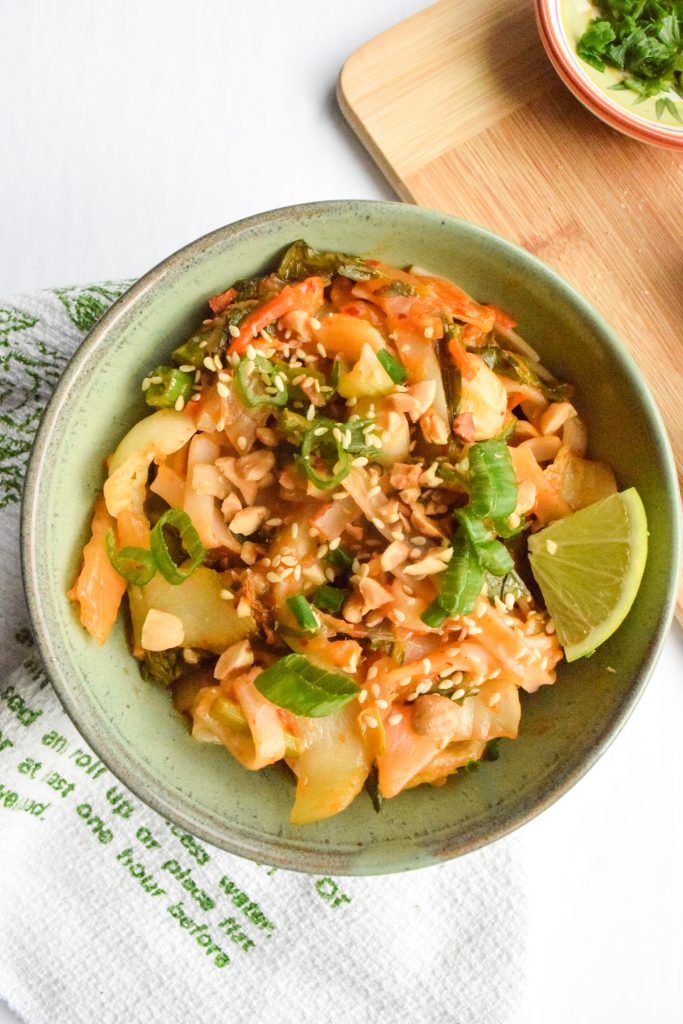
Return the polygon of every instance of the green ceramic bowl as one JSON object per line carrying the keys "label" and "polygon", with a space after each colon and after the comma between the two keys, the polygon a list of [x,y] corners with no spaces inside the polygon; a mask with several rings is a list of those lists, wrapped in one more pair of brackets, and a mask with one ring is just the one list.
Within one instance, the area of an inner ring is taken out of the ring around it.
{"label": "green ceramic bowl", "polygon": [[[287,868],[313,872],[359,874],[386,873],[438,863],[487,843],[514,829],[554,801],[587,771],[617,732],[637,700],[656,661],[673,607],[677,543],[677,494],[671,454],[657,410],[626,349],[597,314],[550,269],[525,252],[479,228],[443,214],[408,205],[353,201],[304,205],[263,214],[213,232],[168,258],[131,288],[98,323],[72,360],[45,414],[32,455],[24,497],[22,541],[25,585],[40,653],[65,708],[100,759],[145,802],[202,839],[240,855]],[[119,623],[105,647],[96,646],[81,627],[65,593],[77,570],[94,496],[103,484],[102,460],[146,410],[138,383],[147,371],[164,358],[202,316],[206,299],[236,278],[262,272],[285,245],[301,236],[317,246],[373,255],[395,264],[417,263],[453,279],[477,297],[510,311],[551,370],[577,384],[577,405],[588,426],[592,454],[611,463],[621,486],[637,486],[653,526],[648,564],[638,599],[622,628],[591,659],[562,667],[557,684],[525,699],[519,740],[502,742],[500,759],[449,781],[443,788],[420,787],[386,803],[378,815],[364,794],[338,818],[297,829],[287,824],[293,786],[277,768],[250,774],[220,748],[196,743],[163,688],[142,681]]]}

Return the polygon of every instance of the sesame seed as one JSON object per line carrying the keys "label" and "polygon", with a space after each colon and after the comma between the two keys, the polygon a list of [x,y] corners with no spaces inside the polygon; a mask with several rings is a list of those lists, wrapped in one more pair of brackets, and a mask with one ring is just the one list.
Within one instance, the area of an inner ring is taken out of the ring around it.
{"label": "sesame seed", "polygon": [[324,435],[328,432],[328,428],[324,426],[319,427],[314,429],[314,435],[319,437]]}
{"label": "sesame seed", "polygon": [[294,574],[294,580],[299,581],[301,577],[302,573],[302,568],[300,564],[295,565]]}
{"label": "sesame seed", "polygon": [[336,550],[339,546],[341,542],[341,538],[337,537],[330,541],[329,546],[329,550],[332,551]]}
{"label": "sesame seed", "polygon": [[432,338],[434,333],[434,329],[433,326],[429,325],[424,330],[424,337],[428,339]]}
{"label": "sesame seed", "polygon": [[612,674],[616,674],[616,670],[615,668],[611,666],[607,666],[606,669],[606,671]]}
{"label": "sesame seed", "polygon": [[378,727],[379,723],[375,717],[370,715],[365,716],[365,721],[368,726],[372,728]]}
{"label": "sesame seed", "polygon": [[419,694],[424,694],[428,692],[431,688],[432,684],[431,680],[425,680],[418,684],[416,689]]}
{"label": "sesame seed", "polygon": [[220,433],[224,431],[225,427],[225,421],[222,417],[217,421],[216,426],[216,431]]}
{"label": "sesame seed", "polygon": [[387,701],[383,699],[380,699],[376,700],[376,706],[382,710],[386,710],[389,706]]}
{"label": "sesame seed", "polygon": [[358,456],[352,460],[352,466],[361,468],[367,465],[369,461],[367,457],[362,456]]}
{"label": "sesame seed", "polygon": [[501,699],[501,695],[499,692],[495,692],[490,698],[488,702],[488,707],[493,708],[499,704]]}
{"label": "sesame seed", "polygon": [[[309,322],[310,326],[315,330],[319,330],[321,326],[320,321],[314,317],[310,317]],[[326,356],[326,351],[321,352],[321,355]],[[318,345],[318,349],[322,348],[322,345]]]}
{"label": "sesame seed", "polygon": [[393,609],[393,616],[396,622],[401,623],[405,621],[406,617],[404,613],[399,609]]}
{"label": "sesame seed", "polygon": [[558,547],[557,543],[550,539],[548,539],[545,546],[549,554],[554,555],[557,551]]}
{"label": "sesame seed", "polygon": [[458,688],[453,694],[451,699],[458,700],[465,696],[466,690],[463,688]]}
{"label": "sesame seed", "polygon": [[432,668],[431,661],[427,657],[422,660],[422,666],[423,670],[426,675],[430,673]]}
{"label": "sesame seed", "polygon": [[212,358],[208,356],[203,359],[203,364],[207,370],[211,371],[215,371],[215,365]]}
{"label": "sesame seed", "polygon": [[217,392],[220,397],[227,398],[230,393],[229,388],[224,383],[220,382],[217,385]]}
{"label": "sesame seed", "polygon": [[315,416],[315,406],[311,403],[306,413],[306,419],[311,422]]}
{"label": "sesame seed", "polygon": [[175,403],[174,407],[176,411],[182,411],[185,404],[185,400],[183,396],[179,395]]}
{"label": "sesame seed", "polygon": [[224,600],[234,600],[234,594],[230,590],[226,589],[222,589],[220,592],[220,598]]}
{"label": "sesame seed", "polygon": [[397,725],[401,723],[403,716],[399,713],[391,715],[388,719],[388,724],[393,726]]}
{"label": "sesame seed", "polygon": [[235,338],[239,337],[240,333],[239,329],[234,325],[230,324],[228,329],[231,336]]}
{"label": "sesame seed", "polygon": [[492,680],[499,677],[501,674],[501,668],[497,668],[491,672],[488,679]]}
{"label": "sesame seed", "polygon": [[280,392],[284,392],[285,388],[284,389],[284,384],[282,378],[280,374],[277,374],[274,378],[274,382],[276,389]]}
{"label": "sesame seed", "polygon": [[335,492],[332,496],[332,500],[342,500],[346,498],[346,493],[343,489],[342,491]]}
{"label": "sesame seed", "polygon": [[515,601],[514,595],[512,593],[508,593],[505,597],[504,603],[505,607],[509,612],[514,607]]}
{"label": "sesame seed", "polygon": [[549,619],[545,626],[545,633],[550,635],[555,634],[556,628],[552,619]]}
{"label": "sesame seed", "polygon": [[274,517],[266,520],[265,525],[269,527],[274,527],[282,525],[283,519],[276,517]]}
{"label": "sesame seed", "polygon": [[459,656],[461,653],[461,649],[457,647],[449,648],[446,652],[447,656],[453,658]]}
{"label": "sesame seed", "polygon": [[322,343],[318,343],[316,346],[317,351],[322,358],[326,358],[327,354],[326,350]]}
{"label": "sesame seed", "polygon": [[148,378],[144,378],[141,385],[141,388],[143,392],[147,391],[151,385],[151,380]]}
{"label": "sesame seed", "polygon": [[440,690],[447,690],[451,688],[453,684],[451,679],[445,679],[439,683],[438,688]]}
{"label": "sesame seed", "polygon": [[266,576],[267,581],[272,583],[277,584],[282,582],[279,574],[272,572],[268,572]]}
{"label": "sesame seed", "polygon": [[252,610],[250,605],[244,598],[240,598],[236,609],[238,617],[245,618],[250,616]]}
{"label": "sesame seed", "polygon": [[371,684],[370,690],[374,698],[378,698],[381,694],[381,690],[379,684],[375,682]]}
{"label": "sesame seed", "polygon": [[162,377],[157,375],[149,378],[151,384],[157,384],[162,383]]}
{"label": "sesame seed", "polygon": [[223,365],[219,355],[215,355],[213,360],[216,371],[220,371],[223,369]]}
{"label": "sesame seed", "polygon": [[247,359],[251,360],[255,360],[257,354],[255,349],[254,349],[253,345],[249,344],[246,349],[245,352]]}
{"label": "sesame seed", "polygon": [[407,702],[413,702],[417,699],[420,694],[418,692],[414,692],[410,694],[409,694],[406,699]]}
{"label": "sesame seed", "polygon": [[483,633],[483,627],[475,625],[471,625],[469,628],[469,635],[477,635]]}
{"label": "sesame seed", "polygon": [[239,436],[237,439],[237,446],[239,450],[245,450],[248,445],[247,439],[243,436]]}
{"label": "sesame seed", "polygon": [[321,559],[326,555],[329,549],[328,544],[322,544],[318,549],[317,553],[317,557]]}
{"label": "sesame seed", "polygon": [[382,489],[381,489],[380,485],[376,485],[368,491],[367,496],[369,498],[373,497],[382,493]]}
{"label": "sesame seed", "polygon": [[329,582],[333,582],[335,579],[335,574],[333,568],[327,568],[325,571],[325,576]]}

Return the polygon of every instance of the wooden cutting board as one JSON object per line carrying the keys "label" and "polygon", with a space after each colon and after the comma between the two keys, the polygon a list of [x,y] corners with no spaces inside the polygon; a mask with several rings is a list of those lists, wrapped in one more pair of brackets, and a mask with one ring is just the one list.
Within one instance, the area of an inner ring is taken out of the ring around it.
{"label": "wooden cutting board", "polygon": [[[524,247],[554,268],[588,298],[627,343],[657,400],[672,442],[679,475],[683,475],[683,156],[627,139],[587,112],[563,85],[549,63],[538,36],[531,0],[442,0],[365,44],[348,59],[339,77],[338,98],[344,114],[402,199],[446,211],[481,224]],[[683,588],[679,593],[679,617],[683,623]]]}

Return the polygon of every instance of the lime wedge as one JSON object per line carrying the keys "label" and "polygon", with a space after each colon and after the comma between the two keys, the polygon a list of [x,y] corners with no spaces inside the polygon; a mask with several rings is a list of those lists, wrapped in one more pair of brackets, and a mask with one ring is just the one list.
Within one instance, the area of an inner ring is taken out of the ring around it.
{"label": "lime wedge", "polygon": [[645,510],[636,489],[632,488],[612,495],[552,524],[529,539],[529,557],[532,570],[554,622],[559,640],[568,662],[589,655],[615,632],[627,615],[635,599],[642,577],[647,556],[648,532]]}

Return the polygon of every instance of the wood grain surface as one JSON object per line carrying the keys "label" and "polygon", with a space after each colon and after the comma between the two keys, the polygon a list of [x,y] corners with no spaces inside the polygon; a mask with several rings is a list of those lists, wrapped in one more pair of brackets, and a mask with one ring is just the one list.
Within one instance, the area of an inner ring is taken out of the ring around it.
{"label": "wood grain surface", "polygon": [[[338,98],[345,116],[403,199],[452,213],[478,223],[519,244],[555,268],[593,304],[624,339],[655,396],[673,446],[679,477],[683,479],[683,156],[628,139],[600,122],[569,93],[550,65],[538,36],[531,0],[442,0],[365,44],[348,59],[339,77]],[[679,590],[678,618],[683,623],[683,585]]]}

